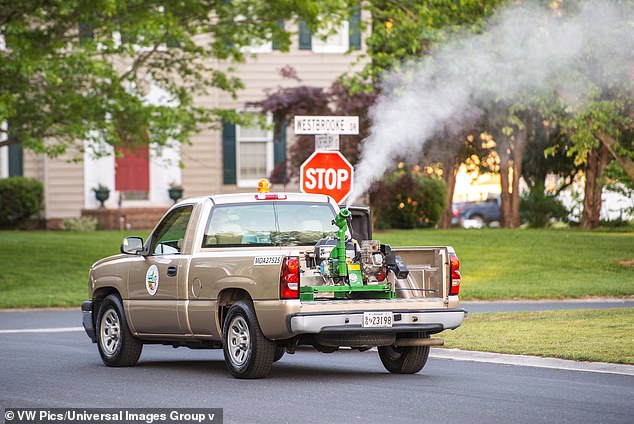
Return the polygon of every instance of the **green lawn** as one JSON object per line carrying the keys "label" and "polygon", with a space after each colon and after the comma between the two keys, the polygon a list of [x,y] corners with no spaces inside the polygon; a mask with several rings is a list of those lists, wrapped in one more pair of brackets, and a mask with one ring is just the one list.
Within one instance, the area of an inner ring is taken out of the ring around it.
{"label": "green lawn", "polygon": [[575,360],[634,364],[634,309],[625,309],[553,311],[541,312],[473,314],[466,319],[462,326],[453,331],[445,331],[440,336],[445,339],[445,347],[479,351],[552,357]]}
{"label": "green lawn", "polygon": [[[556,298],[595,296],[634,296],[634,266],[619,263],[634,260],[634,232],[585,232],[573,230],[506,230],[500,229],[466,230],[455,229],[446,231],[422,230],[376,232],[375,238],[394,245],[453,245],[462,263],[463,285],[461,293],[463,299]],[[82,233],[43,231],[30,232],[0,231],[0,308],[66,306],[78,306],[87,295],[87,278],[90,265],[98,259],[117,252],[124,233],[109,231]],[[146,230],[135,233],[147,237]]]}
{"label": "green lawn", "polygon": [[[118,252],[124,233],[108,231],[84,233],[74,232],[40,231],[28,232],[0,231],[0,294],[0,308],[68,306],[77,306],[88,297],[88,272],[92,263],[101,258]],[[140,232],[145,236],[148,232]]]}
{"label": "green lawn", "polygon": [[393,245],[452,245],[461,261],[462,282],[461,299],[500,299],[523,298],[529,299],[552,298],[580,298],[588,296],[608,296],[621,297],[634,295],[634,232],[559,230],[516,230],[494,229],[470,230],[455,229],[446,231],[420,230],[394,230],[375,233],[374,238]]}

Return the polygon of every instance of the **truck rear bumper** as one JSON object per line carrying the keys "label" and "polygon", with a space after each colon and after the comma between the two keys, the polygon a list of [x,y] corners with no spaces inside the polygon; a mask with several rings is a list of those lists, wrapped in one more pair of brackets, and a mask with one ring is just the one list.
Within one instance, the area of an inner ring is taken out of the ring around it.
{"label": "truck rear bumper", "polygon": [[461,325],[467,312],[463,309],[440,309],[438,310],[424,310],[392,311],[392,327],[363,327],[363,312],[321,313],[298,313],[289,317],[289,330],[296,334],[316,334],[325,332],[354,331],[360,331],[367,332],[371,331],[384,332],[425,332],[436,333],[448,329],[454,329]]}

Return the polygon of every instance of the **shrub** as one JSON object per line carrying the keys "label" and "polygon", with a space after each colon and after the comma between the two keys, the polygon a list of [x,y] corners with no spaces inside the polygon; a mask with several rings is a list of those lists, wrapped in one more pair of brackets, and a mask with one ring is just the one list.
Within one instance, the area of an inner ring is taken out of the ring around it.
{"label": "shrub", "polygon": [[4,179],[0,179],[0,227],[16,228],[21,226],[31,217],[42,212],[44,205],[44,188],[42,182],[38,180],[18,176]]}
{"label": "shrub", "polygon": [[528,223],[529,227],[536,228],[541,228],[545,227],[553,220],[564,220],[568,217],[569,212],[562,203],[554,196],[545,194],[540,190],[534,190],[522,196],[520,200],[521,217]]}
{"label": "shrub", "polygon": [[78,218],[73,218],[65,219],[62,223],[61,230],[71,231],[86,232],[96,231],[98,226],[98,222],[97,218],[93,217],[80,217]]}
{"label": "shrub", "polygon": [[[619,217],[611,219],[601,219],[600,222],[601,227],[614,228],[623,228],[634,227],[634,220],[628,219],[623,216],[622,212]],[[630,211],[625,211],[628,212]]]}
{"label": "shrub", "polygon": [[432,227],[436,225],[443,211],[446,189],[444,180],[421,173],[418,168],[410,169],[401,163],[396,170],[373,185],[370,191],[371,204],[376,220],[376,228],[401,228]]}

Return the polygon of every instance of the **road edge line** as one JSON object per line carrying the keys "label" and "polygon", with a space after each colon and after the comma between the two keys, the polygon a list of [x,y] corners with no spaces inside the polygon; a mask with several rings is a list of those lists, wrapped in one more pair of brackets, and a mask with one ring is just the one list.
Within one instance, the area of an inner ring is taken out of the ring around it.
{"label": "road edge line", "polygon": [[57,328],[39,328],[17,329],[0,329],[0,334],[9,334],[32,333],[55,333],[74,332],[85,331],[83,327],[59,327]]}
{"label": "road edge line", "polygon": [[430,353],[430,357],[440,359],[448,359],[452,360],[502,364],[520,366],[556,369],[575,371],[616,374],[634,376],[634,365],[618,364],[599,362],[585,362],[555,358],[524,355],[516,355],[455,349],[439,348],[433,348]]}

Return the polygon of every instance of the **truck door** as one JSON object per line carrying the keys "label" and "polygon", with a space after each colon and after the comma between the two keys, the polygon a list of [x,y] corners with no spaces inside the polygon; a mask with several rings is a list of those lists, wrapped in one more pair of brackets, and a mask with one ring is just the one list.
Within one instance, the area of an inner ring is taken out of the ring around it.
{"label": "truck door", "polygon": [[129,301],[129,318],[135,330],[140,333],[153,334],[186,334],[186,318],[179,313],[178,301],[184,301],[185,297],[183,292],[187,290],[186,283],[189,255],[183,254],[183,247],[193,209],[193,205],[186,205],[171,211],[157,226],[147,243],[145,260],[134,263],[130,270],[128,283]]}

